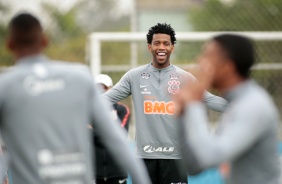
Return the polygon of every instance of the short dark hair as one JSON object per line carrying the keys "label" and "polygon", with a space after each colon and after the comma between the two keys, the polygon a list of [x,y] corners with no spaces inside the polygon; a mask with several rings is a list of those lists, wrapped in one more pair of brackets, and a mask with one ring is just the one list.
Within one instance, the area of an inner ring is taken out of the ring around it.
{"label": "short dark hair", "polygon": [[150,28],[147,35],[147,43],[150,44],[152,43],[153,35],[156,34],[160,34],[158,33],[170,35],[171,41],[171,42],[173,45],[176,44],[175,32],[173,28],[169,25],[171,24],[162,23],[158,23],[158,24]]}
{"label": "short dark hair", "polygon": [[43,30],[41,25],[38,19],[34,16],[28,13],[20,13],[18,14],[12,18],[9,24],[9,30],[11,39],[18,45],[21,46],[29,46],[35,43],[39,32],[40,34]]}
{"label": "short dark hair", "polygon": [[221,35],[215,36],[212,40],[217,42],[222,48],[226,53],[228,58],[234,62],[237,71],[242,77],[247,78],[249,77],[251,72],[250,70],[252,66],[255,62],[255,56],[253,44],[251,40],[243,36],[232,34],[223,34]]}

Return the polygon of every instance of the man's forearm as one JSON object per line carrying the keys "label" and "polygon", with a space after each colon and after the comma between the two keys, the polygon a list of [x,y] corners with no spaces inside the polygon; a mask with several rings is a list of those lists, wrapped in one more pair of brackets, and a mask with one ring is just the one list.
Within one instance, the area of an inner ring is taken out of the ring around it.
{"label": "man's forearm", "polygon": [[209,108],[215,111],[220,112],[224,112],[227,106],[227,102],[228,103],[224,98],[217,96],[210,94],[212,93],[206,92],[205,91],[204,97],[204,101],[208,107]]}

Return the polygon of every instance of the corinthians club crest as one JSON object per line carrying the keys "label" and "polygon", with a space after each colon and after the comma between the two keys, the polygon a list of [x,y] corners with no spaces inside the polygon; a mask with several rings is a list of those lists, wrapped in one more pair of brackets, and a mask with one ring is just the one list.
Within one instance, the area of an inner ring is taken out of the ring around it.
{"label": "corinthians club crest", "polygon": [[168,91],[170,93],[175,94],[179,93],[180,89],[180,82],[175,80],[171,80],[173,81],[169,81],[168,84],[169,84]]}

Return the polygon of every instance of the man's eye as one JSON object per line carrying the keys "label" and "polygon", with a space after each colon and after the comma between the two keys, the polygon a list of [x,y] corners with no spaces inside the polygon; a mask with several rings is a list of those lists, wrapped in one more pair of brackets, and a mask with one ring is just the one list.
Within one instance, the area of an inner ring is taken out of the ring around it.
{"label": "man's eye", "polygon": [[154,42],[154,45],[159,45],[159,42]]}

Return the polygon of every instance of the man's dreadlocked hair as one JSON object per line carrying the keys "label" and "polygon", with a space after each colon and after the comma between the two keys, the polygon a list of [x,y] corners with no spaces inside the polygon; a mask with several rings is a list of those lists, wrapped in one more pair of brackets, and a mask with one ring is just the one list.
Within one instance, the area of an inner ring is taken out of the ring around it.
{"label": "man's dreadlocked hair", "polygon": [[171,24],[162,23],[164,24],[159,23],[158,24],[150,28],[148,33],[147,36],[147,43],[150,44],[152,43],[153,35],[156,34],[160,34],[158,33],[170,35],[171,39],[171,42],[173,45],[176,44],[175,32],[173,28],[169,25]]}

